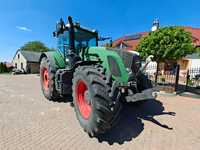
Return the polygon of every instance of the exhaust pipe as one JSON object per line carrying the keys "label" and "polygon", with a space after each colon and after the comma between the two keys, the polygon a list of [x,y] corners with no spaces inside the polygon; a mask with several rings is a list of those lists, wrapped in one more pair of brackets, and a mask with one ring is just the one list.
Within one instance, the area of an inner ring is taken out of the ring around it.
{"label": "exhaust pipe", "polygon": [[71,16],[68,17],[69,27],[69,40],[70,50],[75,53],[75,40],[74,42],[75,37],[74,32],[75,34],[74,30],[74,26],[73,21]]}

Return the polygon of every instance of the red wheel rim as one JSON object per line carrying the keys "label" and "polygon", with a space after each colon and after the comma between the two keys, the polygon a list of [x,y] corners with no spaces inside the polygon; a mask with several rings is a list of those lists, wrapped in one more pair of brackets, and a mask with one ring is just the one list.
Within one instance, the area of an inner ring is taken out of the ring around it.
{"label": "red wheel rim", "polygon": [[49,86],[49,78],[48,69],[46,68],[44,68],[43,73],[43,86],[45,90],[48,90]]}
{"label": "red wheel rim", "polygon": [[88,90],[87,86],[84,81],[80,80],[79,80],[76,87],[76,99],[79,109],[80,112],[83,118],[87,120],[89,117],[92,109],[90,104],[88,104],[88,99],[86,98],[86,94]]}

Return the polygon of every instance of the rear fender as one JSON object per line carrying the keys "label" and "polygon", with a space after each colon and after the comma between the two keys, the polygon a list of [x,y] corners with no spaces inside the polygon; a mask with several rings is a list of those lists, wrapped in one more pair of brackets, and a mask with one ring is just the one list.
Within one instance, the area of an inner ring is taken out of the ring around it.
{"label": "rear fender", "polygon": [[42,58],[46,57],[47,58],[49,59],[51,67],[55,70],[60,69],[66,68],[65,67],[65,61],[63,56],[57,51],[49,51],[51,52],[46,52],[41,54],[40,61],[41,63]]}

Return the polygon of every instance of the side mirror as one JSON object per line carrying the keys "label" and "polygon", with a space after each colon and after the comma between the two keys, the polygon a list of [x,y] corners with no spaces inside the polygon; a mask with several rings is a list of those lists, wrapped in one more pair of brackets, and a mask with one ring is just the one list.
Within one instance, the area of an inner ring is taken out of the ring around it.
{"label": "side mirror", "polygon": [[64,29],[65,29],[65,25],[63,20],[62,19],[61,17],[60,22],[57,22],[56,25],[56,30],[57,34],[62,33],[63,33]]}
{"label": "side mirror", "polygon": [[58,33],[61,29],[61,24],[62,23],[58,22],[56,24],[56,30]]}
{"label": "side mirror", "polygon": [[57,36],[56,32],[53,32],[53,37],[56,37]]}

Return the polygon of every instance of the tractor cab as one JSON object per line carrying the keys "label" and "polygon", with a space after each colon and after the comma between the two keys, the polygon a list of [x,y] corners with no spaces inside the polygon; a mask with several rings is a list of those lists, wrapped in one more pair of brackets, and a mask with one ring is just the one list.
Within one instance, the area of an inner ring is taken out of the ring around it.
{"label": "tractor cab", "polygon": [[78,55],[80,53],[81,49],[83,49],[87,47],[98,46],[98,33],[96,30],[92,30],[82,27],[81,27],[79,23],[73,23],[71,17],[68,17],[68,24],[65,24],[63,20],[61,19],[59,20],[61,21],[56,24],[56,30],[57,31],[53,32],[54,37],[57,37],[57,42],[58,50],[64,54],[65,58],[68,54],[73,53],[74,53]]}

